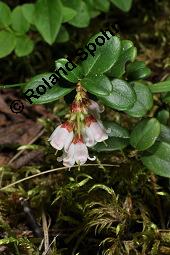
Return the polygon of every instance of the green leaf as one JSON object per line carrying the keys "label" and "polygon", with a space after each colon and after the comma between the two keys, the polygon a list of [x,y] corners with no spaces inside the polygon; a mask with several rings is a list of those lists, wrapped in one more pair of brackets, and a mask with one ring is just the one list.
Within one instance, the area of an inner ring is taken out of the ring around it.
{"label": "green leaf", "polygon": [[111,1],[114,5],[120,9],[125,12],[128,12],[130,9],[132,5],[132,0],[111,0]]}
{"label": "green leaf", "polygon": [[161,123],[165,125],[167,124],[170,117],[170,114],[168,110],[164,110],[164,109],[160,111],[157,113],[157,118],[159,121]]}
{"label": "green leaf", "polygon": [[129,139],[120,138],[116,137],[109,137],[105,142],[101,142],[96,144],[93,148],[94,150],[98,152],[105,151],[110,151],[121,150],[125,148],[128,144],[129,143]]}
{"label": "green leaf", "polygon": [[158,142],[148,150],[148,155],[142,157],[141,159],[143,163],[148,169],[152,171],[156,174],[162,176],[170,178],[170,144],[168,144],[164,142]]}
{"label": "green leaf", "polygon": [[26,20],[31,24],[35,23],[34,22],[34,17],[35,19],[34,15],[35,9],[35,5],[30,3],[31,4],[27,3],[29,4],[24,4],[21,6],[23,14]]}
{"label": "green leaf", "polygon": [[168,81],[165,81],[157,83],[150,85],[150,89],[152,93],[159,93],[166,92],[170,92],[170,80],[166,80]]}
{"label": "green leaf", "polygon": [[0,2],[0,28],[2,28],[10,25],[11,23],[11,11],[7,4],[3,3],[4,2]]}
{"label": "green leaf", "polygon": [[130,138],[130,142],[133,147],[140,151],[146,150],[154,144],[160,133],[160,124],[158,120],[154,118],[150,118],[152,119],[147,119],[143,120],[136,125],[131,134]]}
{"label": "green leaf", "polygon": [[127,76],[128,80],[134,81],[137,80],[143,79],[149,77],[151,73],[150,69],[147,67],[143,61],[136,61],[132,63],[130,63],[127,67]]}
{"label": "green leaf", "polygon": [[77,14],[77,12],[73,9],[65,6],[61,7],[63,8],[63,18],[62,22],[64,23],[69,21],[74,18]]}
{"label": "green leaf", "polygon": [[[110,38],[108,39],[101,34],[103,33],[98,33],[97,35],[93,36],[85,47],[85,51],[88,52],[88,57],[82,62],[82,66],[85,76],[93,74],[100,75],[104,73],[110,69],[116,62],[119,56],[120,51],[121,47],[120,39],[118,37],[114,36],[109,36]],[[101,43],[101,39],[103,44],[104,45],[100,45],[100,46],[96,44],[96,41]],[[93,52],[92,50],[92,46],[94,50]],[[104,39],[102,41],[101,37],[102,38]],[[91,43],[89,46],[87,45]]]}
{"label": "green leaf", "polygon": [[60,28],[63,16],[62,13],[62,5],[60,1],[61,0],[49,0],[51,1],[45,0],[38,0],[35,5],[35,25],[37,29],[40,33],[45,41],[50,45],[54,43]]}
{"label": "green leaf", "polygon": [[16,41],[15,34],[11,32],[5,31],[0,31],[0,58],[2,58],[8,55],[14,50],[16,43]]}
{"label": "green leaf", "polygon": [[162,141],[170,144],[170,128],[168,126],[161,124],[161,129],[160,136],[158,138],[159,141]]}
{"label": "green leaf", "polygon": [[109,11],[110,3],[108,0],[103,0],[105,1],[101,0],[94,0],[93,3],[94,6],[92,7],[95,8],[103,12],[108,12]]}
{"label": "green leaf", "polygon": [[91,18],[93,18],[99,15],[101,13],[99,12],[101,11],[97,10],[98,6],[94,6],[94,0],[86,0],[86,4],[88,9],[88,12]]}
{"label": "green leaf", "polygon": [[136,47],[134,47],[133,42],[132,42],[128,40],[122,40],[121,43],[121,49],[120,54],[118,58],[118,59],[114,65],[108,72],[108,74],[112,77],[120,78],[125,72],[125,67],[126,63],[130,61],[133,62],[135,60],[137,51]]}
{"label": "green leaf", "polygon": [[137,82],[135,82],[134,87],[135,92],[137,97],[137,99],[133,106],[133,107],[125,112],[131,116],[136,117],[142,117],[150,110],[153,105],[153,99],[152,94],[147,86],[141,83]]}
{"label": "green leaf", "polygon": [[81,83],[86,90],[91,93],[97,96],[106,96],[110,94],[112,90],[112,85],[109,79],[104,75],[101,75],[97,76],[88,76],[85,78],[81,80]]}
{"label": "green leaf", "polygon": [[112,121],[103,121],[103,124],[106,129],[109,129],[110,132],[107,134],[111,137],[127,138],[129,138],[129,133],[127,129]]}
{"label": "green leaf", "polygon": [[34,47],[34,42],[26,35],[21,36],[16,38],[16,43],[15,54],[19,57],[27,56],[28,55],[32,52]]}
{"label": "green leaf", "polygon": [[[62,70],[61,69],[60,73],[62,77],[71,82],[75,83],[79,81],[82,77],[82,72],[81,67],[66,59],[62,58],[63,59],[57,59],[59,60],[55,61],[56,70],[60,69],[58,68],[63,68],[67,73],[67,74],[66,76]],[[68,71],[68,67],[71,68],[72,71]],[[67,64],[68,63],[70,64]]]}
{"label": "green leaf", "polygon": [[[29,95],[27,92],[28,89],[32,89],[35,96],[35,98],[31,96],[31,100],[33,104],[42,104],[51,102],[57,100],[62,97],[69,93],[74,89],[72,88],[64,88],[58,85],[58,82],[55,86],[52,82],[52,78],[51,80],[50,78],[53,73],[48,73],[44,74],[41,74],[34,77],[28,82],[24,88],[24,94],[27,100],[26,94]],[[42,87],[42,85],[45,86],[46,89],[42,89],[42,88],[38,90],[37,87],[41,85]],[[42,79],[43,77],[48,83],[51,88],[48,87],[48,85],[46,85]],[[46,92],[41,94],[38,93],[39,91],[44,92]],[[39,98],[36,98],[37,97]]]}
{"label": "green leaf", "polygon": [[22,10],[21,6],[17,6],[12,12],[11,18],[12,20],[12,27],[15,31],[20,33],[22,34],[26,33],[29,29],[30,25],[24,16]]}
{"label": "green leaf", "polygon": [[62,2],[64,3],[64,5],[73,9],[77,12],[76,16],[73,17],[68,23],[76,27],[83,28],[88,26],[90,21],[90,17],[87,6],[85,2],[81,0],[69,0],[71,1],[66,0]]}
{"label": "green leaf", "polygon": [[136,99],[136,95],[134,89],[126,82],[122,80],[118,79],[114,79],[111,81],[112,85],[112,89],[111,93],[107,96],[100,97],[100,100],[106,105],[112,108],[119,110],[127,110],[131,108],[134,104]]}
{"label": "green leaf", "polygon": [[58,34],[56,40],[57,43],[64,43],[68,41],[69,39],[69,34],[65,27],[63,26],[61,26]]}

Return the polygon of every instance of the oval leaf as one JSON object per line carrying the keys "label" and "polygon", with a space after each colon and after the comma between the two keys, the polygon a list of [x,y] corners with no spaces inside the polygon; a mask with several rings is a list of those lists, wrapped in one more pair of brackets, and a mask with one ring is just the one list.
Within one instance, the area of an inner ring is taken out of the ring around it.
{"label": "oval leaf", "polygon": [[161,129],[160,136],[158,138],[159,141],[163,141],[170,144],[170,128],[168,126],[161,124]]}
{"label": "oval leaf", "polygon": [[168,110],[162,109],[164,110],[160,110],[157,114],[157,118],[159,121],[161,123],[165,125],[167,124],[170,117],[170,112]]}
{"label": "oval leaf", "polygon": [[111,137],[128,138],[129,138],[129,133],[127,129],[112,121],[103,121],[103,124],[105,128],[109,130],[108,135]]}
{"label": "oval leaf", "polygon": [[133,147],[140,151],[146,150],[154,144],[160,133],[160,124],[158,120],[154,118],[150,118],[152,119],[146,119],[137,124],[133,130],[130,137],[130,142]]}
{"label": "oval leaf", "polygon": [[91,93],[98,96],[106,96],[110,94],[112,90],[112,85],[109,79],[104,75],[99,75],[101,76],[95,76],[90,77],[90,76],[85,78],[81,80],[81,83],[86,90]]}
{"label": "oval leaf", "polygon": [[63,1],[65,5],[69,7],[74,9],[76,12],[76,16],[73,17],[68,23],[76,27],[83,28],[88,26],[90,21],[90,17],[89,13],[88,8],[85,2],[81,0],[74,0],[70,1],[67,0]]}
{"label": "oval leaf", "polygon": [[4,2],[0,2],[0,28],[2,28],[10,25],[11,23],[11,11],[7,4],[3,3]]}
{"label": "oval leaf", "polygon": [[[58,85],[57,82],[54,86],[54,82],[52,83],[53,80],[50,78],[53,73],[49,73],[45,74],[41,74],[34,77],[28,82],[24,88],[24,91],[23,91],[26,98],[28,100],[27,96],[29,97],[32,93],[29,91],[28,93],[28,89],[33,91],[33,96],[31,97],[30,98],[33,104],[42,104],[50,102],[57,100],[62,97],[63,97],[69,93],[74,89],[72,88],[64,88]],[[44,78],[49,85],[45,84],[42,78]],[[39,89],[37,89],[39,85],[40,86]]]}
{"label": "oval leaf", "polygon": [[147,67],[143,61],[135,61],[134,63],[130,63],[127,67],[127,76],[128,80],[134,81],[137,80],[143,79],[149,77],[151,73],[150,69]]}
{"label": "oval leaf", "polygon": [[150,155],[143,156],[141,159],[143,163],[148,169],[152,171],[156,174],[162,176],[170,178],[170,144],[164,143],[166,142],[162,142],[158,143],[157,141],[153,147],[148,150],[149,154]]}
{"label": "oval leaf", "polygon": [[34,43],[28,36],[24,35],[23,36],[17,37],[16,40],[16,45],[15,52],[18,57],[21,57],[29,55],[33,50],[34,46]]}
{"label": "oval leaf", "polygon": [[135,82],[134,87],[135,92],[137,97],[137,99],[132,108],[125,112],[131,116],[136,117],[142,117],[146,114],[148,110],[150,110],[153,104],[153,99],[152,94],[147,86],[141,83],[137,82]]}
{"label": "oval leaf", "polygon": [[108,72],[108,75],[112,77],[120,78],[125,72],[125,67],[126,63],[130,61],[133,62],[135,60],[137,51],[136,47],[134,47],[133,42],[132,42],[128,40],[125,40],[121,41],[121,51],[117,61],[116,62],[113,66]]}
{"label": "oval leaf", "polygon": [[77,15],[77,12],[73,9],[65,6],[61,7],[63,8],[63,20],[62,21],[63,23],[67,22]]}
{"label": "oval leaf", "polygon": [[[78,82],[82,77],[83,76],[82,72],[81,67],[75,64],[71,61],[68,61],[67,59],[61,58],[63,59],[57,59],[59,60],[55,61],[56,70],[59,70],[59,68],[63,68],[60,70],[64,69],[66,71],[67,75],[62,71],[60,71],[60,75],[67,80],[74,83]],[[72,71],[69,71],[70,70]]]}
{"label": "oval leaf", "polygon": [[[120,51],[121,47],[120,40],[118,37],[114,36],[108,36],[111,38],[107,39],[102,33],[98,33],[98,34],[92,37],[86,46],[85,50],[86,54],[88,51],[88,57],[82,62],[82,66],[83,70],[85,76],[90,75],[96,74],[99,75],[107,71],[114,65],[118,58]],[[97,45],[96,42],[100,41],[101,43],[101,38],[103,38],[103,45]],[[87,50],[90,49],[91,53]],[[90,45],[88,44],[91,43]]]}
{"label": "oval leaf", "polygon": [[35,5],[35,25],[37,29],[40,33],[45,41],[50,44],[53,44],[56,38],[60,28],[63,16],[62,13],[62,5],[60,0],[49,0],[51,1],[45,0],[38,0]]}
{"label": "oval leaf", "polygon": [[21,6],[17,6],[12,12],[11,19],[12,17],[12,28],[16,31],[22,34],[26,33],[29,29],[30,25],[26,19],[25,18],[23,14]]}
{"label": "oval leaf", "polygon": [[7,31],[0,31],[0,58],[2,58],[8,55],[14,50],[16,43],[16,41],[15,34]]}
{"label": "oval leaf", "polygon": [[115,137],[109,137],[104,143],[102,142],[96,144],[96,145],[92,148],[98,152],[105,151],[110,151],[121,150],[125,148],[128,144],[128,139],[126,139]]}
{"label": "oval leaf", "polygon": [[111,93],[107,96],[100,97],[101,101],[106,105],[112,108],[119,110],[127,110],[133,106],[135,102],[136,98],[136,96],[135,92],[131,86],[126,82],[122,80],[118,79],[115,79],[111,81],[112,85],[112,89]]}
{"label": "oval leaf", "polygon": [[35,23],[34,22],[34,17],[35,5],[30,3],[31,4],[27,3],[29,4],[24,4],[21,6],[23,14],[26,20],[31,24]]}

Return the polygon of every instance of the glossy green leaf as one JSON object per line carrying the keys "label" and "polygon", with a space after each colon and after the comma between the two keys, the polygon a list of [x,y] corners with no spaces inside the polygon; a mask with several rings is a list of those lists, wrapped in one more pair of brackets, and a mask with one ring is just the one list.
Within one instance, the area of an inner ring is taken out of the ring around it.
{"label": "glossy green leaf", "polygon": [[157,93],[170,92],[170,80],[166,80],[168,81],[165,81],[157,83],[150,85],[150,89],[152,93]]}
{"label": "glossy green leaf", "polygon": [[157,118],[161,124],[167,125],[165,124],[167,124],[170,117],[170,112],[167,110],[164,109],[160,111],[157,113]]}
{"label": "glossy green leaf", "polygon": [[143,61],[136,61],[132,63],[130,63],[127,67],[127,76],[128,80],[134,81],[137,80],[143,79],[149,77],[151,73],[150,69],[147,67]]}
{"label": "glossy green leaf", "polygon": [[161,129],[160,136],[158,138],[159,141],[163,141],[170,144],[170,127],[169,127],[165,125],[161,124]]}
{"label": "glossy green leaf", "polygon": [[134,117],[142,117],[150,110],[153,105],[153,100],[152,93],[151,93],[149,88],[145,85],[141,83],[137,82],[135,82],[134,87],[135,92],[137,97],[137,99],[133,106],[133,107],[126,111],[127,114]]}
{"label": "glossy green leaf", "polygon": [[[54,86],[54,80],[50,78],[53,73],[47,73],[45,74],[41,74],[34,77],[27,83],[23,90],[25,98],[28,100],[27,96],[31,96],[29,95],[33,93],[28,92],[28,90],[32,90],[35,97],[31,97],[31,100],[33,104],[42,104],[51,102],[57,100],[62,97],[69,93],[74,89],[72,88],[65,88],[58,85],[58,81],[57,80]],[[49,85],[46,84],[42,79],[43,77]],[[39,89],[37,89],[39,85],[40,86]]]}
{"label": "glossy green leaf", "polygon": [[76,27],[83,28],[88,26],[90,21],[90,16],[88,10],[88,8],[85,2],[81,0],[69,0],[71,1],[66,0],[64,2],[63,0],[65,6],[72,8],[77,12],[76,16],[71,19],[68,23]]}
{"label": "glossy green leaf", "polygon": [[35,5],[30,3],[31,4],[27,3],[29,4],[24,4],[21,6],[23,14],[26,20],[31,24],[35,23],[34,22],[34,17]]}
{"label": "glossy green leaf", "polygon": [[103,103],[104,104],[112,108],[119,110],[127,110],[131,108],[134,104],[136,100],[136,95],[134,89],[125,81],[118,79],[114,79],[111,81],[112,85],[112,89],[111,93],[107,96],[100,97],[100,99]]}
{"label": "glossy green leaf", "polygon": [[[115,64],[119,56],[120,51],[121,47],[120,39],[118,37],[110,35],[108,40],[102,33],[98,33],[98,34],[92,37],[88,43],[85,48],[85,50],[88,54],[88,57],[82,63],[82,67],[85,75],[93,75],[91,74],[99,75],[106,72],[107,71]],[[98,46],[95,42],[104,43],[103,45]]]}
{"label": "glossy green leaf", "polygon": [[129,138],[129,133],[127,129],[112,121],[103,121],[104,128],[105,127],[108,131],[109,138],[110,137],[126,138]]}
{"label": "glossy green leaf", "polygon": [[11,25],[13,29],[17,32],[21,33],[22,34],[26,33],[29,29],[30,25],[28,21],[26,19],[23,14],[21,6],[17,6],[12,12],[11,18],[12,22],[12,25]]}
{"label": "glossy green leaf", "polygon": [[10,25],[11,23],[11,11],[7,4],[6,4],[1,1],[0,4],[0,28],[2,28]]}
{"label": "glossy green leaf", "polygon": [[97,96],[108,96],[110,92],[111,94],[112,89],[112,85],[109,79],[104,75],[101,75],[97,76],[88,76],[85,78],[81,80],[81,83],[86,90],[91,93]]}
{"label": "glossy green leaf", "polygon": [[130,9],[132,5],[132,0],[111,0],[111,1],[114,5],[120,9],[125,12],[128,12]]}
{"label": "glossy green leaf", "polygon": [[[66,59],[62,58],[63,59],[57,59],[59,60],[55,61],[56,70],[60,69],[58,68],[63,68],[66,71],[67,75],[61,70],[63,69],[61,69],[60,73],[62,77],[71,82],[75,83],[79,81],[82,77],[82,72],[81,67]],[[68,66],[69,67],[71,71],[68,70]]]}
{"label": "glossy green leaf", "polygon": [[131,134],[130,138],[130,142],[133,147],[140,151],[146,150],[154,144],[160,133],[160,124],[158,120],[154,118],[150,118],[152,119],[147,119],[143,120],[136,125]]}
{"label": "glossy green leaf", "polygon": [[57,43],[64,43],[68,41],[69,39],[69,34],[65,27],[63,26],[61,26],[58,34],[56,40]]}
{"label": "glossy green leaf", "polygon": [[28,55],[32,52],[34,47],[34,42],[26,35],[21,36],[16,38],[16,43],[15,54],[19,57],[27,56]]}
{"label": "glossy green leaf", "polygon": [[109,76],[119,78],[125,73],[125,69],[126,63],[130,61],[133,62],[135,60],[137,51],[136,47],[134,47],[133,42],[132,42],[128,40],[122,40],[121,43],[121,49],[120,54],[118,58],[118,59],[114,65],[108,72]]}
{"label": "glossy green leaf", "polygon": [[148,169],[152,171],[156,174],[162,176],[170,178],[170,144],[168,144],[164,142],[156,142],[155,145],[148,150],[148,154],[147,155],[142,157],[141,159],[143,163]]}
{"label": "glossy green leaf", "polygon": [[65,6],[61,7],[63,8],[63,18],[62,22],[64,23],[69,21],[74,18],[77,14],[76,10],[73,9]]}
{"label": "glossy green leaf", "polygon": [[16,43],[16,38],[14,33],[6,31],[0,31],[0,58],[2,58],[8,55],[14,50]]}
{"label": "glossy green leaf", "polygon": [[121,138],[115,137],[109,137],[105,142],[101,142],[96,144],[96,145],[92,148],[98,152],[105,151],[110,151],[121,150],[125,148],[128,144],[128,139]]}
{"label": "glossy green leaf", "polygon": [[60,28],[63,16],[62,13],[62,5],[60,1],[61,0],[49,0],[51,1],[45,0],[38,0],[35,5],[35,25],[37,29],[40,33],[45,41],[50,44],[53,44],[55,41]]}

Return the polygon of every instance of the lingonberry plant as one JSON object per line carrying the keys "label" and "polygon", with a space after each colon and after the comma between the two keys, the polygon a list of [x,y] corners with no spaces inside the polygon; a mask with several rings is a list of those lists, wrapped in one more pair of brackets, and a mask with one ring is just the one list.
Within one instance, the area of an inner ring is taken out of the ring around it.
{"label": "lingonberry plant", "polygon": [[[169,117],[168,107],[165,103],[169,102],[170,81],[168,80],[155,84],[142,80],[150,75],[150,69],[146,66],[144,62],[136,60],[136,49],[131,41],[127,40],[122,40],[117,36],[111,36],[102,47],[98,46],[94,57],[89,55],[87,59],[76,65],[76,67],[66,75],[63,71],[62,75],[64,81],[54,85],[54,80],[50,80],[51,89],[48,89],[46,93],[39,97],[32,98],[33,104],[40,104],[54,101],[69,94],[74,94],[74,99],[71,103],[69,117],[63,124],[59,125],[49,139],[52,146],[58,150],[64,149],[62,157],[57,159],[62,161],[65,166],[71,167],[76,163],[80,165],[84,164],[88,159],[95,160],[89,157],[88,147],[96,152],[105,151],[123,150],[125,147],[129,146],[148,169],[159,175],[170,177],[169,165],[170,161],[170,128],[166,125]],[[115,110],[123,112],[133,118],[136,118],[135,125],[128,130],[117,123],[110,121],[101,122],[100,113],[104,110],[102,104]],[[42,84],[42,77],[49,79],[51,73],[34,76],[25,86],[24,91],[31,89],[35,90],[38,85]],[[162,93],[162,102],[165,106],[162,111],[155,113],[155,108],[153,104],[153,93]],[[60,59],[56,61],[56,69],[63,67],[68,61],[67,59]],[[93,42],[97,36],[102,35],[99,33],[91,38],[89,43]],[[100,101],[101,107],[97,102]]]}

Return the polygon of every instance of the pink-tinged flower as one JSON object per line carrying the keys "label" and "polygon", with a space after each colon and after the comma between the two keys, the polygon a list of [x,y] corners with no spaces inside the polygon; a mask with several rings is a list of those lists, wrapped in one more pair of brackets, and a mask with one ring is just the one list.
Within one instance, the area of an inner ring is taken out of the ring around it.
{"label": "pink-tinged flower", "polygon": [[81,112],[82,111],[82,107],[81,102],[77,102],[73,101],[73,103],[71,105],[71,112]]}
{"label": "pink-tinged flower", "polygon": [[89,100],[88,109],[89,113],[93,115],[96,119],[100,119],[100,112],[101,114],[104,110],[104,106],[99,105],[98,103],[92,100]]}
{"label": "pink-tinged flower", "polygon": [[89,156],[87,147],[83,142],[83,141],[82,137],[80,137],[76,136],[73,140],[71,144],[68,149],[67,153],[64,153],[63,156],[58,159],[59,161],[63,160],[63,165],[69,167],[70,167],[74,166],[75,162],[80,165],[82,165],[88,160],[86,159],[95,160],[95,157],[91,158]]}
{"label": "pink-tinged flower", "polygon": [[91,115],[85,118],[85,126],[83,130],[83,136],[85,144],[89,147],[90,147],[94,146],[97,142],[101,142],[109,138],[108,137],[107,131],[103,125],[101,121],[97,120]]}
{"label": "pink-tinged flower", "polygon": [[65,151],[67,151],[69,146],[71,143],[73,139],[73,124],[71,122],[67,121],[66,122],[60,125],[56,128],[52,134],[49,139],[50,143],[55,149],[60,150],[64,148]]}

